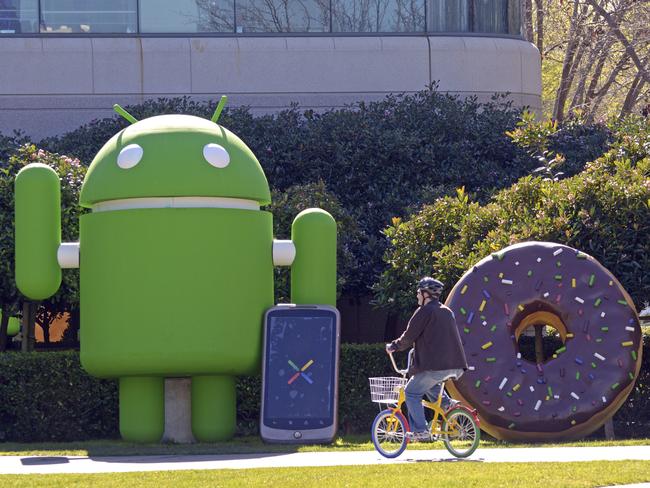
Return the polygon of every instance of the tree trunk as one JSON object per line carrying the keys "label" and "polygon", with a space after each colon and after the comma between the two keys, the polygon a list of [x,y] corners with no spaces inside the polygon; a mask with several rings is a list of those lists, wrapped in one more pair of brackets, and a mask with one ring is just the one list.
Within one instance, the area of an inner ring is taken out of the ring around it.
{"label": "tree trunk", "polygon": [[580,7],[579,0],[574,0],[574,5],[568,37],[568,42],[563,63],[562,73],[559,86],[557,92],[553,112],[553,117],[556,121],[561,122],[564,116],[564,108],[572,82],[571,75],[573,71],[574,59],[579,43],[580,37],[578,33],[579,29],[579,19]]}
{"label": "tree trunk", "polygon": [[620,118],[631,113],[637,101],[639,94],[645,83],[645,80],[643,80],[641,75],[638,71],[636,75],[632,82],[627,94],[620,113]]}
{"label": "tree trunk", "polygon": [[543,2],[543,0],[535,0],[536,8],[536,27],[537,31],[536,34],[537,40],[536,44],[539,51],[542,57],[544,56],[543,48],[544,42],[544,28],[545,12]]}
{"label": "tree trunk", "polygon": [[523,0],[523,7],[524,29],[524,34],[527,41],[534,42],[533,21],[532,10],[532,0]]}
{"label": "tree trunk", "polygon": [[8,308],[6,304],[1,304],[2,315],[0,321],[0,352],[4,352],[7,347],[8,338],[7,334],[8,330],[9,313]]}
{"label": "tree trunk", "polygon": [[35,323],[36,302],[25,301],[23,305],[23,314],[22,331],[23,335],[22,340],[22,352],[30,352],[34,350],[35,334],[34,335]]}
{"label": "tree trunk", "polygon": [[543,337],[542,333],[544,325],[534,325],[535,333],[535,355],[537,364],[542,364],[544,361]]}

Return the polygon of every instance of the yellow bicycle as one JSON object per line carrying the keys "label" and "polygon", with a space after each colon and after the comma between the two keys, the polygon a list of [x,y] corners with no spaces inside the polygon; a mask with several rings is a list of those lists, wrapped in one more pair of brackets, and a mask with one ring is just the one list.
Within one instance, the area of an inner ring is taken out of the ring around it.
{"label": "yellow bicycle", "polygon": [[[369,378],[370,384],[371,398],[373,402],[388,406],[378,414],[373,422],[371,435],[374,446],[381,455],[388,458],[398,457],[406,449],[409,439],[410,428],[407,420],[402,411],[402,406],[405,401],[406,374],[408,369],[404,370],[398,369],[392,354],[388,353],[394,369],[402,377],[381,377]],[[441,439],[449,452],[455,457],[462,458],[470,456],[478,447],[480,440],[479,420],[475,410],[461,403],[456,404],[446,412],[441,406],[445,383],[448,378],[441,383],[441,387],[437,400],[433,402],[422,400],[424,407],[433,411],[433,416],[429,432],[432,440]]]}

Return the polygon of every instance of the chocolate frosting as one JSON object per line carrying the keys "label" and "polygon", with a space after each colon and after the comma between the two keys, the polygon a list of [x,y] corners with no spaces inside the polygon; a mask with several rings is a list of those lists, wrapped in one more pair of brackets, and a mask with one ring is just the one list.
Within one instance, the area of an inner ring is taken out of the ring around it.
{"label": "chocolate frosting", "polygon": [[[614,276],[593,258],[572,248],[554,243],[528,242],[511,246],[482,260],[464,275],[452,291],[446,303],[454,312],[470,369],[455,384],[460,394],[476,408],[482,421],[501,428],[527,432],[562,432],[574,426],[589,422],[596,413],[613,408],[612,416],[617,407],[615,400],[636,377],[640,366],[641,329],[633,303]],[[544,364],[536,364],[520,357],[514,331],[524,318],[539,310],[555,314],[565,326],[567,334],[564,345]]]}

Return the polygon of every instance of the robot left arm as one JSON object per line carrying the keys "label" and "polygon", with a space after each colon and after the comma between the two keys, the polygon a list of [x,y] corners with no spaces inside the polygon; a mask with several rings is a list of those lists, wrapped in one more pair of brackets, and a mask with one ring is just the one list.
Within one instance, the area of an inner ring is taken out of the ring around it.
{"label": "robot left arm", "polygon": [[55,294],[59,288],[61,281],[61,268],[78,267],[79,243],[61,244],[61,202],[59,177],[53,169],[44,164],[36,163],[28,165],[19,172],[15,181],[15,270],[17,287],[27,297],[34,300],[43,300]]}

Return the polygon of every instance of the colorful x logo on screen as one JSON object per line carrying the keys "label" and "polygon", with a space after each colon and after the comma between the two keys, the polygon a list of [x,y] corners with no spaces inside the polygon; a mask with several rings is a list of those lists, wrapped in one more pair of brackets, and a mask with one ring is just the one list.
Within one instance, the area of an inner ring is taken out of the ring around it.
{"label": "colorful x logo on screen", "polygon": [[288,384],[292,384],[299,376],[302,376],[309,384],[313,384],[313,380],[308,375],[304,373],[314,362],[311,358],[302,368],[298,368],[291,360],[288,360],[288,364],[297,372],[289,379]]}

